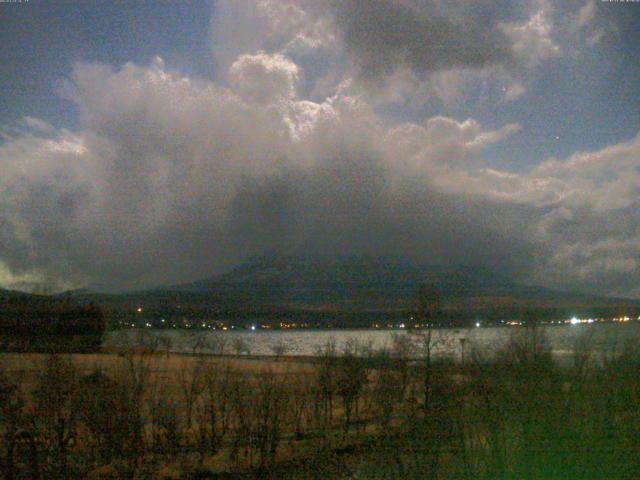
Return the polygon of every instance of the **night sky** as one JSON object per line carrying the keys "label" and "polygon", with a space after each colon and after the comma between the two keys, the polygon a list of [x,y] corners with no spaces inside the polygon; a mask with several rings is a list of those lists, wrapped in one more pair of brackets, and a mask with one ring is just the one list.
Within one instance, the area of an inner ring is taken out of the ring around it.
{"label": "night sky", "polygon": [[640,297],[640,2],[408,0],[239,0],[164,2],[25,1],[0,4],[0,287],[19,288],[48,284],[54,290],[90,286],[117,290],[173,284],[219,273],[263,252],[403,256],[420,263],[488,266],[521,282],[591,292]]}

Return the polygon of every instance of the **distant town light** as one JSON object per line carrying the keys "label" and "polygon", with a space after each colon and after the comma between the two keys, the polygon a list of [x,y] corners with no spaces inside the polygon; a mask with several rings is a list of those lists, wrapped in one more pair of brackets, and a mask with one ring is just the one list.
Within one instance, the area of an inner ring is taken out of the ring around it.
{"label": "distant town light", "polygon": [[578,318],[574,317],[572,319],[571,317],[570,323],[573,325],[580,323],[580,320]]}
{"label": "distant town light", "polygon": [[478,328],[482,325],[481,324],[480,322],[476,322],[475,324],[476,328]]}
{"label": "distant town light", "polygon": [[143,307],[138,307],[136,311],[139,313],[141,313],[143,309],[141,308]]}
{"label": "distant town light", "polygon": [[256,330],[256,326],[254,325],[252,325],[251,328],[252,331],[255,331]]}

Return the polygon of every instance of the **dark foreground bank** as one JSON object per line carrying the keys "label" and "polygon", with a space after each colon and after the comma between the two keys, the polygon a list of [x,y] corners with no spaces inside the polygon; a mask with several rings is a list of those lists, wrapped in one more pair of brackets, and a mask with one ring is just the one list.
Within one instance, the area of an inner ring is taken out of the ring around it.
{"label": "dark foreground bank", "polygon": [[0,458],[3,478],[184,479],[330,478],[369,479],[410,478],[441,479],[620,479],[639,478],[640,462],[640,344],[635,337],[611,349],[595,363],[592,356],[596,347],[587,334],[574,344],[571,367],[556,365],[542,331],[535,328],[515,330],[511,340],[488,360],[470,346],[465,362],[432,359],[433,339],[425,332],[395,337],[388,350],[374,350],[353,342],[339,350],[330,342],[322,347],[313,362],[272,360],[250,362],[203,355],[180,356],[153,349],[136,349],[108,355],[83,355],[23,356],[32,366],[22,367],[15,357],[0,356]]}

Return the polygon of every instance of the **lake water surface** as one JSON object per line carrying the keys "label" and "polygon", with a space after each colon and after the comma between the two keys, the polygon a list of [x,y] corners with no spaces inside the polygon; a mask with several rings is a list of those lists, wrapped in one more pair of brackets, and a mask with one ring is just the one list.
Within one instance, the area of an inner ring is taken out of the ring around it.
{"label": "lake water surface", "polygon": [[[355,341],[362,345],[367,345],[377,350],[391,347],[394,335],[411,335],[405,330],[288,330],[227,331],[149,330],[133,330],[110,331],[105,340],[105,347],[121,347],[143,343],[152,338],[163,348],[173,352],[190,353],[197,351],[204,353],[212,353],[264,355],[274,355],[279,346],[285,355],[298,356],[313,356],[318,348],[333,340],[339,352],[348,341]],[[586,342],[597,352],[604,353],[619,350],[632,339],[640,340],[640,322],[633,321],[625,323],[611,323],[543,326],[539,327],[556,357],[569,357],[577,344]],[[474,349],[488,355],[498,350],[514,335],[523,335],[525,327],[482,327],[454,329],[433,329],[434,355],[460,358]]]}

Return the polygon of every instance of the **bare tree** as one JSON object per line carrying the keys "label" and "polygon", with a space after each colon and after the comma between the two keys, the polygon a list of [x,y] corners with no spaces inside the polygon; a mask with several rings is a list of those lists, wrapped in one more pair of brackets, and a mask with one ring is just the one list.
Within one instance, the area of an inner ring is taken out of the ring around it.
{"label": "bare tree", "polygon": [[365,361],[358,356],[358,344],[354,341],[346,342],[341,356],[337,364],[336,378],[337,392],[342,399],[344,410],[344,429],[343,434],[346,435],[349,431],[354,413],[357,417],[358,411],[358,405],[361,393],[367,381],[367,370]]}
{"label": "bare tree", "polygon": [[230,418],[230,422],[232,433],[230,457],[234,462],[238,463],[240,459],[240,455],[244,450],[244,456],[251,462],[251,447],[253,442],[254,422],[253,414],[251,416],[252,396],[252,386],[247,375],[242,372],[238,372],[232,378],[229,390],[230,410],[231,414]]}
{"label": "bare tree", "polygon": [[171,338],[167,335],[166,334],[164,335],[160,335],[158,339],[159,346],[161,349],[165,354],[167,357],[171,352],[171,350],[173,346],[173,342]]}
{"label": "bare tree", "polygon": [[391,355],[387,350],[382,350],[377,353],[375,360],[376,367],[372,394],[374,404],[376,408],[384,431],[389,426],[397,399],[402,389],[399,374],[394,370]]}
{"label": "bare tree", "polygon": [[194,360],[190,369],[183,367],[178,370],[177,375],[177,380],[184,402],[186,415],[187,429],[192,429],[193,411],[194,405],[204,389],[203,373],[204,369],[204,363],[200,360]]}
{"label": "bare tree", "polygon": [[211,350],[214,355],[223,355],[225,352],[226,343],[226,339],[224,335],[218,332],[212,335],[210,345]]}
{"label": "bare tree", "polygon": [[270,346],[271,350],[274,354],[276,356],[276,360],[277,360],[287,352],[289,347],[288,346],[282,339],[279,339],[278,341],[274,343]]}
{"label": "bare tree", "polygon": [[122,387],[123,400],[130,408],[126,410],[127,416],[126,421],[131,433],[131,440],[124,445],[123,452],[129,463],[129,472],[134,472],[141,463],[145,446],[144,444],[145,438],[144,434],[145,420],[143,409],[145,393],[149,385],[153,384],[155,377],[158,346],[158,337],[141,330],[133,343],[119,353],[123,360],[116,370],[116,380]]}
{"label": "bare tree", "polygon": [[39,376],[34,394],[35,419],[48,456],[51,476],[57,478],[65,478],[69,476],[68,465],[69,451],[77,432],[78,416],[75,400],[78,376],[75,368],[70,361],[58,355],[51,355],[46,362],[46,366]]}
{"label": "bare tree", "polygon": [[295,374],[288,377],[287,383],[290,389],[290,394],[289,399],[291,424],[295,438],[300,439],[305,436],[306,430],[311,422],[309,407],[314,394],[314,388],[317,383],[315,376],[315,372],[306,372],[303,374]]}
{"label": "bare tree", "polygon": [[250,354],[250,350],[249,346],[245,340],[241,337],[236,337],[233,341],[233,347],[236,354],[237,355],[245,354],[248,355]]}
{"label": "bare tree", "polygon": [[420,325],[419,329],[409,331],[413,337],[415,347],[421,356],[423,373],[422,378],[424,393],[423,405],[425,409],[429,408],[432,391],[432,365],[434,341],[433,330],[437,317],[440,312],[440,297],[435,287],[424,285],[419,289],[416,301],[416,317]]}
{"label": "bare tree", "polygon": [[[199,419],[201,439],[202,445],[206,442],[210,453],[214,454],[218,451],[229,428],[231,408],[230,401],[233,377],[237,374],[229,364],[224,364],[221,368],[219,364],[212,363],[207,364],[203,373],[204,379],[204,392],[202,398],[202,406]],[[205,426],[209,427],[205,430],[201,430]]]}
{"label": "bare tree", "polygon": [[317,348],[316,354],[318,358],[316,378],[317,380],[317,409],[318,416],[321,416],[321,422],[323,429],[329,427],[333,418],[333,400],[337,389],[336,380],[337,356],[336,344],[334,339],[330,339],[324,345]]}
{"label": "bare tree", "polygon": [[132,406],[127,403],[122,386],[105,374],[99,369],[89,375],[82,377],[79,382],[78,394],[75,400],[79,418],[91,434],[97,448],[98,461],[102,463],[108,463],[123,450],[126,444],[131,440],[132,434],[128,420],[131,416],[130,410]]}
{"label": "bare tree", "polygon": [[180,417],[178,410],[178,403],[169,395],[163,395],[159,397],[158,419],[158,423],[163,433],[164,444],[167,451],[172,452],[176,452],[180,447],[183,438]]}
{"label": "bare tree", "polygon": [[1,471],[4,479],[11,480],[15,479],[15,461],[16,451],[18,447],[18,438],[20,425],[23,420],[25,402],[19,388],[15,383],[11,382],[4,372],[0,369],[0,440],[0,444],[5,448],[0,450],[3,453],[2,458],[3,463]]}
{"label": "bare tree", "polygon": [[194,355],[202,353],[205,350],[211,348],[207,339],[206,332],[193,332],[190,337],[190,343],[193,356]]}
{"label": "bare tree", "polygon": [[256,389],[254,402],[255,428],[254,434],[255,444],[259,458],[261,468],[275,461],[277,450],[281,437],[285,414],[288,410],[287,393],[283,382],[272,370],[265,370],[256,375]]}
{"label": "bare tree", "polygon": [[412,337],[409,335],[395,333],[391,336],[392,340],[390,355],[391,359],[391,364],[398,378],[398,400],[402,401],[405,396],[411,380],[410,361],[415,349]]}

